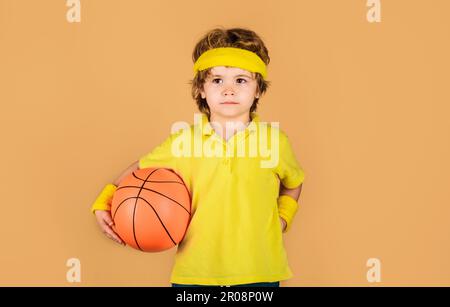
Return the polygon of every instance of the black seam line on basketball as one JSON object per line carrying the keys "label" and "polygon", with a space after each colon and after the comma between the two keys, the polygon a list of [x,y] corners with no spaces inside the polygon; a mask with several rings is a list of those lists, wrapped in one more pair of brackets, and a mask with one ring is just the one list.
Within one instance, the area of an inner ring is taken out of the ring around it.
{"label": "black seam line on basketball", "polygon": [[[128,199],[132,199],[136,197],[128,197],[120,202],[120,203],[117,207],[113,214],[112,219],[114,220],[117,212],[124,202],[125,203]],[[134,231],[134,221],[136,205],[136,201],[135,204],[133,211],[133,233],[135,240],[136,244],[140,250],[142,250],[139,245],[136,239],[136,237]]]}
{"label": "black seam line on basketball", "polygon": [[[174,202],[184,209],[189,215],[190,213],[190,211],[188,210],[181,204],[175,200],[163,194],[158,192],[158,191],[144,187],[134,186],[123,186],[119,188],[138,188],[156,193]],[[139,196],[140,190],[138,194],[137,196]],[[117,191],[119,189],[118,187]]]}
{"label": "black seam line on basketball", "polygon": [[[130,197],[129,197],[121,201],[115,210],[112,215],[112,219],[114,220],[116,214],[119,209],[127,200],[132,199],[138,198],[143,199],[142,197],[134,196]],[[183,206],[179,205],[189,214],[190,214],[188,210],[186,210]]]}
{"label": "black seam line on basketball", "polygon": [[167,234],[174,244],[175,245],[177,245],[178,244],[174,241],[166,227],[164,223],[159,216],[157,212],[154,208],[146,199],[139,197],[139,199],[141,199],[149,205],[152,209],[156,215],[159,220],[161,224],[164,228]]}
{"label": "black seam line on basketball", "polygon": [[192,197],[190,192],[185,182],[181,176],[175,172],[174,173],[181,181],[181,182],[183,185],[189,197],[189,212],[190,212],[192,208],[191,209],[192,205],[191,207],[192,201]]}
{"label": "black seam line on basketball", "polygon": [[130,197],[129,197],[121,201],[114,212],[112,218],[114,221],[115,217],[115,216],[118,210],[122,205],[124,202],[130,199],[134,199],[136,197],[134,196]]}
{"label": "black seam line on basketball", "polygon": [[[137,205],[137,202],[140,197],[139,197],[143,187],[148,179],[157,169],[155,169],[150,173],[142,184],[137,194],[134,206],[133,217],[133,234],[136,244],[140,250],[142,250],[137,240],[135,226],[135,213]],[[133,172],[132,172],[133,174],[135,173]]]}
{"label": "black seam line on basketball", "polygon": [[135,231],[135,215],[137,204],[137,199],[136,199],[133,210],[133,233],[134,239],[136,244],[139,249],[139,250],[143,251],[138,242],[137,239]]}
{"label": "black seam line on basketball", "polygon": [[172,183],[183,184],[182,182],[176,181],[159,181],[149,180],[145,181],[144,179],[138,177],[133,173],[132,173],[135,178],[142,181],[156,183]]}
{"label": "black seam line on basketball", "polygon": [[136,178],[140,180],[143,180],[144,182],[144,184],[149,181],[148,178],[150,178],[152,174],[159,170],[164,169],[168,170],[165,168],[158,168],[154,169],[150,174],[149,173],[146,179],[144,179],[137,177],[137,176],[133,170],[132,175]]}

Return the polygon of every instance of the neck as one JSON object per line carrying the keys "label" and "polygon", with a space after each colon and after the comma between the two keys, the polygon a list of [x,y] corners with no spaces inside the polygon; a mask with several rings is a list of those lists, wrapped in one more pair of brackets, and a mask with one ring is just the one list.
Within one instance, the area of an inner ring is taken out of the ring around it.
{"label": "neck", "polygon": [[210,119],[211,125],[218,135],[227,140],[231,137],[237,132],[245,129],[251,122],[251,118],[249,113],[245,113],[235,117],[226,117],[215,114],[211,114]]}

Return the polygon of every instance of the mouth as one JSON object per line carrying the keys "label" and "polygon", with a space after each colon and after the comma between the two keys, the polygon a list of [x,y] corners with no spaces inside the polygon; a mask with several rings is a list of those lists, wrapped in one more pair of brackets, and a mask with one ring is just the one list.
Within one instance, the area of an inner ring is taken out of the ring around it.
{"label": "mouth", "polygon": [[232,105],[239,104],[239,103],[231,101],[229,101],[225,102],[221,103],[221,104]]}

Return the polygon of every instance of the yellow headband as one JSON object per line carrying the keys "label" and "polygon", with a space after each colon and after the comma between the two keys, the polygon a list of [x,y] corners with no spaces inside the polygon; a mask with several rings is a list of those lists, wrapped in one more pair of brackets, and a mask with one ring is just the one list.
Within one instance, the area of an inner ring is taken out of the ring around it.
{"label": "yellow headband", "polygon": [[236,67],[247,70],[251,72],[259,72],[263,77],[265,79],[267,75],[267,71],[265,63],[262,60],[256,53],[244,49],[231,47],[221,47],[208,50],[201,55],[194,64],[194,74],[205,69],[216,66],[229,66]]}

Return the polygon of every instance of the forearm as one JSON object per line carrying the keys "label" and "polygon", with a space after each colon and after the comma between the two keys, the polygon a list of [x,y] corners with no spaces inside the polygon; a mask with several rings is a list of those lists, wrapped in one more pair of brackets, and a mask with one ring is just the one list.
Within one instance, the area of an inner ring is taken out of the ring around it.
{"label": "forearm", "polygon": [[122,180],[130,174],[135,171],[139,168],[139,161],[136,161],[126,169],[119,175],[114,182],[114,185],[118,186]]}
{"label": "forearm", "polygon": [[285,187],[280,183],[280,189],[279,196],[283,195],[287,195],[291,196],[294,200],[298,201],[300,194],[301,194],[302,184],[296,188],[292,189],[289,189]]}
{"label": "forearm", "polygon": [[112,183],[107,184],[103,189],[100,194],[95,201],[91,208],[91,212],[95,213],[96,210],[110,210],[110,204],[112,196],[122,180],[124,178],[139,168],[139,161],[136,161],[120,174],[120,176]]}

